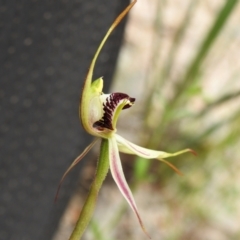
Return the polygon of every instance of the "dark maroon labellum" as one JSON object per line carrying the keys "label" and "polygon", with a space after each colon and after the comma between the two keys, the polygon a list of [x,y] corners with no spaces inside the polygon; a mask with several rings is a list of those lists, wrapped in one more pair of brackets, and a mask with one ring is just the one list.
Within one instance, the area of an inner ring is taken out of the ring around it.
{"label": "dark maroon labellum", "polygon": [[93,127],[97,128],[99,130],[104,130],[104,128],[111,129],[109,130],[114,130],[112,124],[112,119],[115,108],[116,108],[121,100],[126,99],[130,101],[130,103],[125,105],[122,109],[126,109],[132,106],[132,105],[135,101],[135,98],[132,98],[127,95],[128,94],[122,93],[113,93],[108,97],[107,98],[105,103],[103,103],[103,109],[104,113],[102,118],[98,121],[93,124]]}

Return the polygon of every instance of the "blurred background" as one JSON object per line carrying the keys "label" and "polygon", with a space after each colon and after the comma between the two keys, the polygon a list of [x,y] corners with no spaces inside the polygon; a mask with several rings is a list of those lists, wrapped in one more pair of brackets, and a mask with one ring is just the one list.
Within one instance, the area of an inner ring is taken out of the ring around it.
{"label": "blurred background", "polygon": [[[240,47],[240,5],[238,0],[213,0],[209,1],[199,0],[139,0],[130,12],[118,61],[112,84],[111,91],[125,92],[136,99],[135,106],[123,112],[118,122],[118,132],[124,137],[142,146],[172,152],[185,148],[193,148],[197,153],[197,157],[187,154],[169,159],[185,175],[179,176],[167,166],[155,160],[146,160],[126,155],[121,155],[125,175],[131,187],[144,224],[152,239],[163,240],[240,240],[240,174],[240,142],[239,138],[240,128],[240,63],[239,59]],[[123,198],[109,174],[100,192],[94,217],[83,238],[84,240],[146,239],[133,213]],[[62,218],[59,213],[60,224],[52,240],[66,240],[75,224],[94,175],[99,148],[97,147],[74,172],[69,174],[65,188],[70,185],[69,180],[76,187],[76,177],[80,168],[81,172],[76,192],[70,200]],[[70,156],[67,149],[64,155],[69,160],[61,165],[61,172],[87,144],[81,141],[81,149],[77,146]],[[85,70],[98,43],[113,19],[120,11],[120,7],[113,15],[99,36],[94,38],[95,48],[91,47],[91,53],[86,64]],[[98,19],[93,20],[88,14],[86,20],[90,26],[97,23]],[[106,70],[99,68],[96,77],[105,76]],[[70,57],[76,49],[77,42],[68,52]],[[70,134],[67,142],[76,140],[77,136]],[[70,193],[63,189],[63,196],[68,200]],[[61,123],[60,128],[70,127],[65,123]],[[103,66],[107,64],[102,53]],[[31,45],[31,41],[26,40],[25,45]],[[105,17],[112,11],[103,12]],[[53,181],[57,184],[58,175]],[[76,125],[72,130],[81,128]],[[46,19],[50,16],[42,14]],[[78,88],[81,82],[76,82]],[[17,100],[12,98],[13,104]],[[9,48],[10,53],[15,51]],[[45,205],[49,203],[45,199]]]}
{"label": "blurred background", "polygon": [[[168,160],[172,162],[183,172],[184,176],[179,176],[165,165],[155,160],[146,160],[122,155],[125,173],[132,188],[141,216],[152,239],[171,240],[219,240],[240,239],[240,141],[239,137],[240,129],[240,63],[239,59],[240,49],[240,6],[238,1],[210,1],[198,0],[194,1],[170,0],[141,0],[135,5],[130,14],[111,91],[125,92],[136,99],[135,105],[122,113],[121,118],[118,123],[118,130],[121,135],[145,147],[172,152],[188,147],[197,151],[197,158],[188,153]],[[105,182],[98,202],[95,216],[83,239],[146,239],[134,215],[125,202],[111,178]]]}

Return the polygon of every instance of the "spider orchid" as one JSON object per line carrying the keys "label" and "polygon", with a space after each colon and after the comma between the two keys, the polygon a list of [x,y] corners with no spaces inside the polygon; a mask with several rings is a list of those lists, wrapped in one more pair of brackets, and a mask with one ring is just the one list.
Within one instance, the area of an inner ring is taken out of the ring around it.
{"label": "spider orchid", "polygon": [[153,159],[155,158],[167,164],[180,174],[180,171],[170,163],[163,159],[179,155],[186,152],[194,152],[190,149],[186,149],[175,153],[169,153],[161,151],[157,151],[144,148],[128,141],[119,135],[117,133],[116,125],[120,112],[124,109],[130,108],[135,103],[135,98],[129,97],[127,94],[118,92],[109,94],[105,94],[102,92],[103,88],[103,80],[102,78],[92,81],[93,70],[98,56],[109,35],[136,2],[134,0],[116,19],[101,42],[92,61],[83,87],[79,111],[83,127],[87,132],[95,137],[94,141],[74,160],[61,179],[59,186],[58,191],[63,180],[68,173],[89,151],[100,138],[102,140],[99,160],[96,175],[89,192],[88,197],[83,208],[76,226],[70,238],[71,240],[80,238],[88,224],[92,216],[97,195],[110,166],[111,173],[120,191],[136,215],[141,227],[148,237],[149,237],[144,227],[131,191],[126,181],[123,171],[119,154],[119,152],[130,154],[134,154],[147,159]]}

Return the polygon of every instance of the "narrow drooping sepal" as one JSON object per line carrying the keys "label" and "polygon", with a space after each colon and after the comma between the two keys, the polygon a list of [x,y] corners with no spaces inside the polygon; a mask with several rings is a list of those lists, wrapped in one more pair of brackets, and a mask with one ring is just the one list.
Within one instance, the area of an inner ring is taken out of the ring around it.
{"label": "narrow drooping sepal", "polygon": [[115,134],[115,135],[117,142],[119,151],[125,153],[129,154],[133,154],[139,156],[143,158],[150,159],[157,159],[167,164],[168,165],[179,174],[182,175],[182,173],[172,164],[163,159],[165,158],[173,157],[188,152],[190,152],[194,154],[196,153],[194,151],[190,149],[186,149],[173,153],[169,153],[161,151],[153,150],[141,147],[125,139],[119,135],[117,134]]}
{"label": "narrow drooping sepal", "polygon": [[119,154],[117,143],[115,137],[113,137],[108,139],[109,143],[109,154],[110,168],[112,175],[112,176],[118,187],[120,191],[129,204],[132,209],[136,215],[141,226],[146,235],[150,238],[144,227],[143,223],[138,212],[138,210],[134,199],[131,191],[126,181],[123,171]]}
{"label": "narrow drooping sepal", "polygon": [[135,100],[135,98],[130,98],[127,94],[123,93],[117,93],[106,94],[102,94],[100,98],[102,103],[102,107],[103,113],[102,118],[95,122],[93,125],[98,131],[102,131],[106,130],[108,131],[112,131],[116,130],[116,126],[117,120],[122,109],[126,109],[130,107],[134,104]]}
{"label": "narrow drooping sepal", "polygon": [[88,146],[87,146],[81,154],[76,158],[74,160],[67,170],[65,172],[62,177],[58,186],[57,192],[55,196],[55,202],[56,202],[58,197],[59,191],[61,187],[63,181],[67,175],[83,158],[92,148],[99,139],[97,138],[95,138],[93,142]]}

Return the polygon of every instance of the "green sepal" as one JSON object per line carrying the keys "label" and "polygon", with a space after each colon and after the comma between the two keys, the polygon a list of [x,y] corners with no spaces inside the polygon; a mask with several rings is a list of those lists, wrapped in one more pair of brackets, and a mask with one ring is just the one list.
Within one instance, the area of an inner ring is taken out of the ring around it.
{"label": "green sepal", "polygon": [[[98,105],[100,100],[99,101],[95,98],[99,97],[102,92],[103,82],[102,78],[97,79],[92,84],[92,79],[93,73],[97,59],[103,47],[109,36],[115,28],[121,21],[123,18],[130,10],[136,2],[136,0],[130,3],[116,19],[110,27],[100,44],[93,58],[88,71],[83,87],[80,101],[79,110],[79,116],[81,120],[83,126],[86,131],[90,134],[95,136],[107,138],[97,131],[93,126],[94,121],[100,120],[96,118],[102,110],[102,105],[101,107],[101,111]],[[94,109],[91,108],[94,107]]]}

